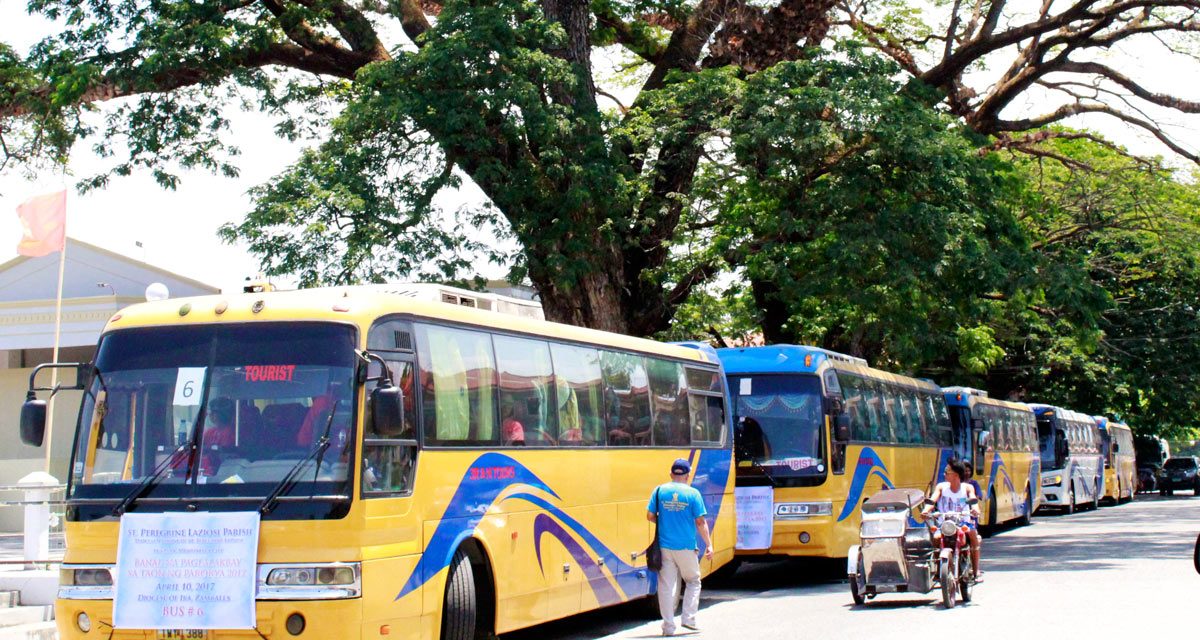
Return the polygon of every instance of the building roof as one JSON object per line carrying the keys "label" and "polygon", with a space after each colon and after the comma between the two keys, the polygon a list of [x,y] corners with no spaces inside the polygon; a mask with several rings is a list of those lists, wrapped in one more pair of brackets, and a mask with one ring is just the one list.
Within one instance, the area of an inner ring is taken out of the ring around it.
{"label": "building roof", "polygon": [[[67,238],[63,285],[63,311],[60,347],[94,345],[108,318],[119,308],[145,300],[145,287],[156,282],[166,285],[172,297],[219,293],[219,288],[173,273],[161,268],[73,238]],[[7,350],[53,347],[56,300],[60,254],[56,252],[42,257],[19,256],[0,265],[0,349]]]}

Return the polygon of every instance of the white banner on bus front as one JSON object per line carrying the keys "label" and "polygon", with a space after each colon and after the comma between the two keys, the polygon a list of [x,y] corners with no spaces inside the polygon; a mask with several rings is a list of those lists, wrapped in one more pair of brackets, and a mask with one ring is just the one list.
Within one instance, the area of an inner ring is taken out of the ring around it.
{"label": "white banner on bus front", "polygon": [[258,512],[200,513],[176,513],[125,514],[121,517],[115,581],[114,627],[118,629],[250,629],[255,627],[256,562],[260,520]]}
{"label": "white banner on bus front", "polygon": [[773,487],[736,487],[735,498],[737,521],[737,537],[736,548],[740,550],[758,550],[770,548],[773,534]]}

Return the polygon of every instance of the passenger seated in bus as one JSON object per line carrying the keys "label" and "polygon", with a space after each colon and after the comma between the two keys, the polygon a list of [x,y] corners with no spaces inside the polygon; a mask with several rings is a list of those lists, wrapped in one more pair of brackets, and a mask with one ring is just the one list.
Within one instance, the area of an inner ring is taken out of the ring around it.
{"label": "passenger seated in bus", "polygon": [[503,444],[507,446],[524,446],[526,443],[524,426],[516,419],[514,406],[511,402],[507,402],[502,407],[502,432]]}
{"label": "passenger seated in bus", "polygon": [[629,446],[633,444],[633,427],[630,419],[622,419],[615,428],[609,430],[608,435],[608,444],[616,446]]}

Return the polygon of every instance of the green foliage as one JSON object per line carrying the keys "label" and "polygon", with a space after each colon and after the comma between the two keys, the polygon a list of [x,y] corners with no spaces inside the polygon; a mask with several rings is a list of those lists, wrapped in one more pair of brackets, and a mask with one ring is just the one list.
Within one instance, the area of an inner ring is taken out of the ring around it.
{"label": "green foliage", "polygon": [[[1004,202],[1011,189],[1008,167],[991,157],[983,157],[953,121],[902,89],[891,63],[848,47],[840,57],[818,55],[807,61],[781,64],[750,79],[732,128],[733,151],[745,177],[728,190],[720,242],[736,255],[762,309],[777,305],[781,311],[774,320],[764,313],[767,340],[812,343],[871,357],[884,366],[916,367],[959,346],[958,327],[971,326],[986,318],[992,304],[979,294],[1011,292],[1014,283],[1009,276],[1027,261],[1024,237]],[[985,349],[963,356],[974,361],[994,357]]]}

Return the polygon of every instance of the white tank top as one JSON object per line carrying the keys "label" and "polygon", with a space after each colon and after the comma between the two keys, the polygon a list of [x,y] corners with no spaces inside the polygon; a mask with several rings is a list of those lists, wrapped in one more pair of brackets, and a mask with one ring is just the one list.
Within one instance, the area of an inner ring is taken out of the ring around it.
{"label": "white tank top", "polygon": [[964,512],[969,511],[968,502],[968,492],[969,486],[966,482],[960,484],[959,492],[952,491],[949,482],[942,482],[937,486],[940,491],[937,506],[937,510],[942,513],[953,512]]}

